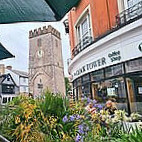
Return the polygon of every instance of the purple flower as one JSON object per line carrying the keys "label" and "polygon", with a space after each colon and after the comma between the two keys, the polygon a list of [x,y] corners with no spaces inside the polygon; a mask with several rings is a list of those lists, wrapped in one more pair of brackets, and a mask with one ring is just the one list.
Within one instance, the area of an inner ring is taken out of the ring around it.
{"label": "purple flower", "polygon": [[81,98],[82,103],[83,102],[87,100],[86,96],[82,97]]}
{"label": "purple flower", "polygon": [[97,102],[94,98],[93,103],[94,104],[98,103]]}
{"label": "purple flower", "polygon": [[85,97],[83,93],[81,96],[83,99]]}
{"label": "purple flower", "polygon": [[81,101],[84,102],[85,100],[84,96],[83,98],[82,96]]}
{"label": "purple flower", "polygon": [[99,103],[97,107],[100,109],[102,109],[104,107],[100,104]]}
{"label": "purple flower", "polygon": [[79,120],[81,118],[80,115],[76,115],[76,119]]}
{"label": "purple flower", "polygon": [[86,133],[84,131],[84,126],[82,124],[78,126],[79,130],[78,132],[81,134],[82,134]]}
{"label": "purple flower", "polygon": [[78,133],[75,140],[75,142],[80,142],[80,140],[83,142],[82,139],[83,141],[82,137],[82,135],[81,137]]}
{"label": "purple flower", "polygon": [[95,108],[98,107],[98,104],[93,104],[93,108],[94,106]]}
{"label": "purple flower", "polygon": [[90,104],[91,100],[88,96],[87,101],[88,104],[89,102]]}
{"label": "purple flower", "polygon": [[67,115],[65,115],[62,120],[65,124],[68,120],[68,119]]}
{"label": "purple flower", "polygon": [[70,117],[70,121],[74,121],[75,120],[75,116],[71,115]]}
{"label": "purple flower", "polygon": [[89,131],[89,127],[87,125],[86,130],[87,131]]}

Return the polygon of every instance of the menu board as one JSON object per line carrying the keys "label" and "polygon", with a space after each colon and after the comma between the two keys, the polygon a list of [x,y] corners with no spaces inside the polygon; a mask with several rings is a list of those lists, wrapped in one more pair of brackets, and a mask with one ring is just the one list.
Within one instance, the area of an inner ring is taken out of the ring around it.
{"label": "menu board", "polygon": [[116,93],[115,88],[107,88],[107,95],[110,96],[117,96]]}
{"label": "menu board", "polygon": [[138,93],[141,94],[142,94],[142,86],[138,87]]}

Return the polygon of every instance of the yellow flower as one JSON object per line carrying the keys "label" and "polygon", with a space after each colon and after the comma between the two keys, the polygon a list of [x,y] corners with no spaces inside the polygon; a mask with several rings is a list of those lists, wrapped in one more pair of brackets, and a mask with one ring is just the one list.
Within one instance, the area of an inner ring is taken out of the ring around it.
{"label": "yellow flower", "polygon": [[21,123],[20,122],[20,118],[17,116],[15,119],[15,124]]}
{"label": "yellow flower", "polygon": [[80,115],[80,118],[84,119],[86,117],[84,115]]}

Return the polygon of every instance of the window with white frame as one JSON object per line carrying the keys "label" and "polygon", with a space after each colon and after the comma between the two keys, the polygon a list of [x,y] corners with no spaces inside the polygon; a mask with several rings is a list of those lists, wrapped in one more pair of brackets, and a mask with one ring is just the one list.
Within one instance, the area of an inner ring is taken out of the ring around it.
{"label": "window with white frame", "polygon": [[91,36],[91,28],[90,19],[90,15],[88,11],[87,13],[85,13],[79,21],[77,25],[76,26],[76,30],[77,40],[77,44],[81,42],[83,43],[87,42],[85,41],[88,40]]}
{"label": "window with white frame", "polygon": [[24,92],[26,92],[26,88],[28,87],[24,86],[23,89]]}
{"label": "window with white frame", "polygon": [[23,78],[23,82],[25,83],[26,82],[26,78]]}

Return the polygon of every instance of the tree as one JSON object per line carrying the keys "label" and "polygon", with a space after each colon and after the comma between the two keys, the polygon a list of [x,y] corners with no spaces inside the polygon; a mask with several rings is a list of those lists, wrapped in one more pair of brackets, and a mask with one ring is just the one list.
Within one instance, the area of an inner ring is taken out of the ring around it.
{"label": "tree", "polygon": [[65,78],[65,82],[66,92],[66,96],[67,96],[69,91],[71,91],[71,85],[68,78],[66,76]]}

